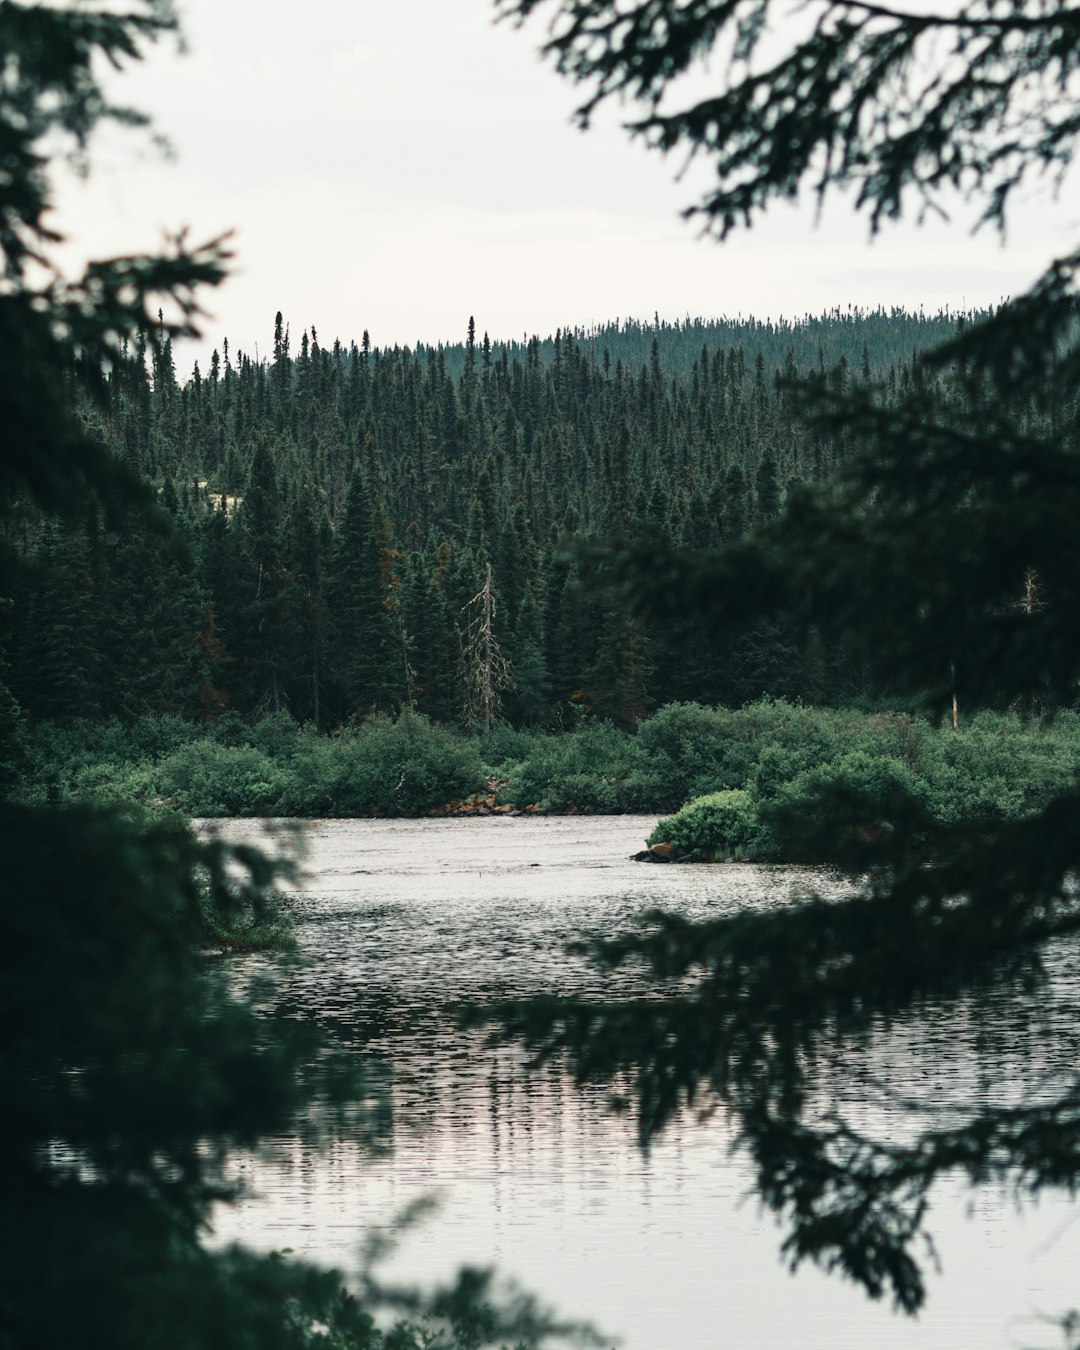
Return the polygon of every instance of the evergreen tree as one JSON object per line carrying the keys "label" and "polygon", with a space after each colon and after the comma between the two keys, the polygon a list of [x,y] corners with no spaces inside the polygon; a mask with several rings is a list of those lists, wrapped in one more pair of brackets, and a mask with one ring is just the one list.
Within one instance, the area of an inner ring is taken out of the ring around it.
{"label": "evergreen tree", "polygon": [[389,608],[390,598],[384,585],[382,560],[375,533],[371,502],[361,470],[355,469],[350,481],[341,521],[332,547],[331,579],[327,588],[331,630],[331,659],[340,713],[346,716],[365,715],[373,711],[393,709],[405,698],[405,662],[403,640]]}
{"label": "evergreen tree", "polygon": [[408,702],[421,712],[438,721],[451,722],[456,714],[456,675],[457,645],[445,595],[437,578],[439,568],[437,551],[425,551],[410,556],[405,569],[400,600],[401,620],[406,639],[409,676]]}
{"label": "evergreen tree", "polygon": [[238,671],[244,694],[245,706],[258,712],[282,710],[286,705],[289,668],[286,562],[283,547],[282,501],[269,445],[264,437],[258,444],[251,465],[246,492],[238,513],[244,569],[227,582],[239,592],[236,612]]}
{"label": "evergreen tree", "polygon": [[236,584],[245,571],[240,551],[238,530],[230,528],[227,498],[223,495],[208,508],[199,526],[197,538],[199,577],[207,599],[200,631],[201,641],[208,645],[215,676],[203,687],[200,696],[206,714],[213,715],[233,700],[237,686],[233,673],[236,664],[231,649],[231,635],[234,630],[243,638]]}
{"label": "evergreen tree", "polygon": [[34,586],[17,627],[19,641],[13,672],[13,689],[20,703],[40,717],[61,721],[102,713],[102,638],[91,575],[87,530],[95,527],[83,521],[77,527],[62,530],[52,525],[46,527]]}
{"label": "evergreen tree", "polygon": [[126,717],[171,713],[195,717],[201,712],[201,694],[211,678],[210,664],[211,650],[199,642],[207,602],[198,585],[191,562],[176,540],[171,543],[147,530],[140,520],[133,518],[111,552],[108,642],[105,657],[109,670],[110,712]]}
{"label": "evergreen tree", "polygon": [[291,505],[285,522],[283,545],[288,563],[283,608],[289,644],[288,663],[290,703],[300,717],[311,720],[318,729],[323,719],[323,689],[326,636],[329,620],[323,577],[322,544],[311,487],[305,484]]}
{"label": "evergreen tree", "polygon": [[755,492],[757,523],[763,523],[772,520],[779,514],[781,503],[780,489],[775,458],[770,448],[766,447],[759,462],[755,477]]}
{"label": "evergreen tree", "polygon": [[518,725],[544,727],[552,722],[551,684],[545,656],[542,608],[530,586],[526,590],[518,611],[511,647],[510,663],[513,674],[513,687],[508,693],[506,701],[511,720]]}

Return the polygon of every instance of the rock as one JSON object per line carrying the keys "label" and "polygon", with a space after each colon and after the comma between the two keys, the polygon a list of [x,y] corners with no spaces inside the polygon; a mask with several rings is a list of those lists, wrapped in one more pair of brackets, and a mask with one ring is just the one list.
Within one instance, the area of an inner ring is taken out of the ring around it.
{"label": "rock", "polygon": [[671,860],[675,850],[672,844],[665,842],[660,842],[649,846],[649,852],[656,858],[666,860]]}
{"label": "rock", "polygon": [[670,863],[674,860],[670,855],[655,852],[655,848],[649,848],[630,856],[632,861],[647,862],[657,864],[666,864]]}

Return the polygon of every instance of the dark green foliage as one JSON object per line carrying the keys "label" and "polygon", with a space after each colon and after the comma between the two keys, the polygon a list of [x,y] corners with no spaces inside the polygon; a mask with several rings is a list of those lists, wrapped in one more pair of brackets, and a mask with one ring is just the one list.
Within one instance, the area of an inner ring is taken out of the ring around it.
{"label": "dark green foliage", "polygon": [[[719,238],[751,220],[772,200],[794,198],[807,178],[816,194],[854,186],[856,207],[868,209],[874,229],[914,200],[922,211],[938,207],[950,188],[983,203],[983,218],[1004,225],[1005,207],[1019,187],[1045,170],[1060,172],[1071,162],[1079,127],[1071,97],[1071,81],[1080,66],[1080,20],[1071,8],[1016,5],[1003,13],[990,2],[971,5],[955,16],[879,8],[853,11],[843,0],[824,0],[814,6],[814,22],[773,48],[766,43],[768,6],[707,0],[690,5],[642,0],[618,7],[612,0],[495,0],[500,11],[523,18],[544,8],[557,12],[545,49],[562,73],[593,87],[577,114],[584,126],[604,99],[627,95],[644,103],[647,115],[629,125],[632,132],[663,151],[679,148],[711,159],[719,182],[691,212],[702,215]],[[658,107],[662,96],[714,46],[735,48],[727,79],[714,94],[676,110]],[[932,78],[946,60],[951,78]]]}
{"label": "dark green foliage", "polygon": [[20,767],[17,737],[22,719],[22,710],[8,686],[9,665],[7,658],[7,639],[13,605],[10,600],[0,600],[0,801],[4,800],[13,787]]}
{"label": "dark green foliage", "polygon": [[401,635],[396,629],[390,610],[390,593],[386,582],[384,562],[375,533],[372,505],[362,474],[354,470],[346,495],[342,524],[333,548],[329,589],[329,603],[331,618],[331,658],[338,702],[338,716],[344,718],[392,708],[403,700],[405,689],[405,659]]}
{"label": "dark green foliage", "polygon": [[437,552],[424,552],[411,555],[406,565],[399,598],[402,627],[408,636],[406,652],[409,675],[409,702],[420,711],[437,720],[448,722],[453,719],[456,707],[455,684],[457,648],[453,624],[444,590],[445,576],[441,578]]}
{"label": "dark green foliage", "polygon": [[414,815],[424,813],[453,799],[466,796],[483,788],[484,784],[476,744],[450,730],[430,723],[421,714],[403,712],[396,718],[378,717],[336,741],[339,762],[346,765],[335,807],[342,814]]}
{"label": "dark green foliage", "polygon": [[578,811],[620,812],[644,807],[648,794],[641,781],[639,759],[634,738],[608,724],[586,721],[570,734],[539,734],[521,742],[520,757],[496,766],[496,776],[507,781],[500,794],[502,800],[520,806],[538,804],[541,809],[555,812]]}
{"label": "dark green foliage", "polygon": [[674,816],[659,822],[646,841],[650,845],[664,843],[671,845],[678,855],[687,855],[703,861],[731,859],[738,860],[768,856],[772,852],[771,841],[765,836],[752,797],[745,790],[729,789],[696,798]]}
{"label": "dark green foliage", "polygon": [[513,686],[506,700],[508,714],[511,720],[522,726],[543,726],[553,720],[550,693],[551,684],[545,653],[541,605],[537,602],[532,588],[528,586],[518,609],[510,656],[510,667],[513,673]]}
{"label": "dark green foliage", "polygon": [[[287,350],[283,319],[272,364],[219,356],[216,377],[178,382],[146,333],[122,344],[96,402],[73,389],[83,422],[105,436],[120,461],[152,481],[155,499],[187,551],[120,516],[74,521],[57,535],[26,502],[9,538],[28,569],[16,595],[14,688],[32,716],[138,715],[154,704],[218,716],[226,706],[252,718],[281,707],[330,729],[354,717],[411,706],[442,721],[462,718],[461,642],[467,605],[492,565],[496,640],[522,690],[501,689],[503,715],[559,725],[590,714],[631,726],[655,705],[677,698],[737,705],[766,693],[821,701],[859,686],[857,670],[831,642],[814,663],[790,616],[766,623],[759,614],[714,633],[686,615],[644,627],[625,601],[561,557],[567,533],[598,540],[641,530],[661,554],[670,543],[710,547],[777,513],[785,485],[818,480],[840,461],[842,435],[799,436],[796,404],[781,381],[812,370],[823,352],[837,356],[837,387],[865,347],[873,376],[897,389],[897,370],[907,379],[913,351],[956,330],[952,317],[849,312],[796,323],[626,324],[589,333],[560,333],[556,383],[554,346],[536,341],[528,356],[507,343],[485,379],[452,378],[460,349],[325,350],[309,339],[294,358]],[[601,344],[643,357],[645,381],[599,362]],[[152,613],[140,614],[135,580],[145,560]],[[170,602],[161,587],[175,572],[178,593]],[[529,591],[536,609],[517,632]],[[73,643],[87,659],[67,659]]]}
{"label": "dark green foliage", "polygon": [[[229,993],[223,972],[212,972],[197,954],[201,944],[245,945],[272,940],[275,921],[266,893],[276,868],[251,851],[234,855],[246,872],[226,877],[227,851],[213,841],[198,844],[183,823],[82,808],[57,811],[7,807],[0,814],[5,867],[17,903],[8,908],[6,946],[18,959],[6,963],[0,1004],[4,1025],[5,1135],[4,1336],[12,1345],[145,1344],[149,1333],[160,1346],[236,1345],[236,1326],[248,1321],[275,1330],[276,1344],[294,1344],[270,1294],[275,1282],[266,1258],[214,1257],[200,1250],[199,1233],[211,1201],[233,1191],[222,1170],[228,1149],[254,1145],[266,1130],[282,1131],[315,1092],[339,1100],[347,1081],[333,1061],[317,1059],[297,1024],[272,1030]],[[316,1277],[298,1269],[281,1277],[302,1286]]]}
{"label": "dark green foliage", "polygon": [[[902,791],[913,793],[923,811],[940,825],[1025,818],[1039,812],[1071,777],[1080,758],[1080,720],[1064,712],[1048,725],[985,712],[958,732],[906,714],[842,712],[766,700],[735,710],[680,703],[662,708],[631,733],[587,718],[573,733],[513,730],[506,725],[476,739],[435,723],[415,712],[378,716],[329,736],[281,711],[253,724],[228,714],[212,723],[145,717],[125,726],[114,720],[18,726],[12,755],[22,767],[15,786],[23,799],[41,801],[51,797],[105,803],[166,800],[195,815],[420,815],[481,790],[489,777],[501,781],[500,803],[558,812],[570,810],[671,812],[698,797],[735,788],[744,792],[764,831],[753,856],[818,861],[834,856],[843,832],[833,789],[854,795],[852,826],[890,825],[915,830],[914,817],[901,813]],[[771,816],[787,813],[782,832]],[[873,807],[874,791],[889,809]],[[820,837],[808,830],[820,816]]]}
{"label": "dark green foliage", "polygon": [[[272,368],[225,348],[213,378],[177,383],[170,339],[191,324],[193,285],[221,274],[221,251],[99,264],[82,281],[33,293],[26,264],[49,244],[41,141],[50,131],[82,140],[102,114],[92,54],[128,54],[167,22],[153,7],[138,18],[2,6],[5,70],[0,108],[10,170],[0,191],[7,288],[0,299],[1,421],[15,448],[4,472],[4,593],[15,600],[12,687],[34,714],[137,716],[153,678],[104,679],[100,623],[131,583],[107,542],[133,501],[201,547],[191,596],[207,597],[200,698],[216,729],[182,745],[166,727],[152,769],[255,809],[351,809],[414,810],[481,777],[474,747],[410,714],[378,717],[332,742],[282,720],[285,708],[327,723],[454,692],[439,650],[425,682],[410,664],[426,603],[420,585],[406,608],[403,577],[425,574],[446,605],[433,627],[449,635],[483,575],[505,590],[510,641],[533,585],[549,672],[554,716],[583,727],[504,767],[509,791],[585,810],[646,802],[652,766],[639,740],[595,718],[598,709],[632,725],[652,699],[907,690],[1036,710],[1072,700],[1078,673],[1075,258],[1054,266],[1029,298],[954,330],[954,316],[836,314],[798,324],[626,325],[503,349],[426,351],[325,350],[305,332],[295,359],[279,318]],[[938,1174],[1008,1180],[1021,1194],[1078,1180],[1076,1079],[1054,1098],[932,1123],[911,1148],[811,1110],[812,1072],[838,1036],[872,1036],[877,1019],[1019,976],[1038,989],[1047,940],[1076,931],[1077,794],[1034,753],[1018,786],[984,743],[985,775],[937,729],[879,722],[862,748],[841,721],[809,735],[803,713],[766,703],[732,714],[715,749],[689,753],[696,771],[745,775],[720,782],[729,836],[749,807],[803,850],[814,844],[863,880],[854,897],[696,927],[664,919],[597,950],[611,964],[638,956],[675,984],[647,1007],[551,1004],[513,1012],[510,1027],[545,1052],[568,1050],[581,1077],[633,1084],[645,1143],[682,1104],[713,1094],[733,1111],[765,1201],[787,1220],[790,1260],[815,1259],[914,1310],[924,1293],[913,1248]],[[308,1082],[305,1052],[252,1021],[196,963],[195,943],[243,940],[248,925],[206,910],[200,867],[223,879],[219,860],[163,826],[141,831],[112,813],[11,809],[0,824],[27,913],[17,914],[2,986],[15,1039],[4,1065],[13,1103],[15,1221],[7,1223],[3,1341],[129,1345],[308,1344],[323,1336],[380,1338],[316,1276],[240,1256],[210,1257],[196,1239],[224,1149],[286,1125]],[[646,115],[645,134],[713,152],[721,177],[704,208],[720,234],[819,167],[821,190],[854,181],[877,224],[911,189],[929,199],[950,181],[985,192],[991,219],[1034,164],[1060,168],[1072,154],[1075,17],[1063,8],[977,8],[949,18],[830,3],[761,73],[748,66],[769,7],[656,1],[614,8],[601,0],[564,0],[552,42],[567,70],[651,98],[717,37],[735,41],[731,84],[705,106]],[[565,531],[599,542],[630,524],[654,526],[625,597],[608,550],[594,547],[605,591],[555,544]],[[323,566],[349,540],[326,591],[336,705],[324,720],[318,698]],[[84,760],[65,781],[37,781],[40,797],[117,792],[99,763]],[[953,42],[952,77],[924,87],[908,77],[939,29]],[[152,661],[180,668],[186,606]],[[628,636],[644,614],[655,686]],[[153,654],[157,621],[143,634],[122,616],[115,628]],[[162,1088],[161,1101],[134,1101],[135,1068]],[[246,720],[276,709],[266,731],[221,713],[227,695]],[[671,552],[679,542],[729,547],[689,561]],[[680,751],[656,762],[668,791],[676,789]],[[229,501],[218,522],[200,476]],[[172,298],[182,317],[170,330],[157,305]],[[801,394],[773,379],[810,376]],[[529,562],[529,535],[551,551]],[[679,642],[662,624],[677,610]]]}
{"label": "dark green foliage", "polygon": [[[475,743],[410,711],[395,717],[377,716],[332,737],[318,736],[312,727],[300,728],[286,713],[273,714],[252,728],[241,728],[241,742],[224,743],[207,734],[192,736],[163,757],[105,771],[129,795],[165,799],[195,816],[271,815],[322,816],[421,815],[485,786]],[[84,771],[73,778],[78,790],[93,789]]]}
{"label": "dark green foliage", "polygon": [[844,862],[851,854],[861,861],[882,841],[895,839],[900,848],[916,852],[924,840],[930,821],[927,804],[929,794],[912,770],[898,760],[855,750],[828,764],[805,770],[775,793],[763,813],[784,859],[816,861],[822,857]]}
{"label": "dark green foliage", "polygon": [[[112,549],[106,612],[108,619],[107,632],[101,636],[102,660],[108,674],[100,682],[111,686],[109,702],[133,715],[178,713],[192,718],[201,712],[204,691],[211,685],[215,652],[201,641],[208,603],[179,540],[170,541],[148,531],[140,520],[132,518]],[[78,708],[69,704],[69,715]]]}

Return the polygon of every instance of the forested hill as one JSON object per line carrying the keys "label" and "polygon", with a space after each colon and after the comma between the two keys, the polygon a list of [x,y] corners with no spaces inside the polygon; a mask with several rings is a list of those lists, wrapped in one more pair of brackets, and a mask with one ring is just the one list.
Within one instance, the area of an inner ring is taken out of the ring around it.
{"label": "forested hill", "polygon": [[[636,371],[652,359],[654,341],[662,373],[680,380],[688,379],[705,346],[710,351],[739,347],[746,363],[754,364],[760,354],[769,372],[784,369],[790,351],[803,373],[845,361],[849,368],[860,370],[868,353],[878,371],[907,364],[914,354],[949,337],[963,316],[943,309],[931,315],[899,309],[867,311],[851,307],[819,316],[808,315],[796,320],[712,319],[688,318],[673,323],[655,318],[652,324],[628,319],[590,328],[568,327],[555,336],[495,344],[497,354],[505,348],[509,358],[527,362],[531,349],[544,367],[552,364],[566,338],[587,356],[609,367],[621,361],[626,370]],[[449,376],[459,378],[466,364],[468,342],[439,347],[417,346],[417,356],[434,356],[441,350]]]}
{"label": "forested hill", "polygon": [[912,355],[955,330],[956,316],[850,311],[796,322],[627,323],[516,344],[492,344],[473,327],[459,348],[379,349],[369,342],[323,346],[314,327],[297,338],[278,315],[270,359],[258,362],[223,342],[206,369],[179,380],[170,347],[139,344],[107,378],[104,402],[93,403],[72,380],[85,420],[132,470],[153,482],[175,527],[172,539],[92,511],[61,529],[28,510],[6,522],[4,546],[23,564],[11,613],[11,686],[22,707],[38,719],[163,713],[212,718],[228,707],[246,716],[281,707],[324,728],[407,704],[444,721],[564,725],[590,715],[630,726],[651,708],[675,699],[736,704],[767,694],[836,701],[859,691],[864,676],[831,652],[776,623],[705,637],[673,616],[663,630],[647,631],[610,596],[585,583],[561,546],[567,536],[613,537],[645,528],[690,549],[714,546],[777,514],[791,485],[829,475],[845,455],[845,444],[808,435],[795,418],[784,377],[815,376],[839,385],[870,378],[898,391],[912,380]]}

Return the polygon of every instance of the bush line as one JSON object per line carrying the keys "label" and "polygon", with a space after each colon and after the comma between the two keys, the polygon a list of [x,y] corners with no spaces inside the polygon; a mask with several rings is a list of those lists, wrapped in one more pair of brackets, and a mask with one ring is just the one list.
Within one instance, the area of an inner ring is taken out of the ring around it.
{"label": "bush line", "polygon": [[205,726],[170,717],[23,726],[17,795],[26,801],[164,802],[191,816],[284,816],[288,817],[415,816],[450,810],[530,809],[550,813],[675,813],[649,837],[714,856],[760,858],[785,856],[793,822],[827,803],[835,810],[862,813],[866,824],[887,831],[914,811],[943,824],[1021,818],[1036,811],[1076,776],[1080,761],[1080,714],[1065,710],[1049,721],[983,711],[959,731],[904,712],[839,710],[764,700],[733,710],[680,702],[662,708],[630,734],[595,720],[560,734],[498,728],[473,736],[405,710],[396,717],[377,715],[343,732],[326,736],[278,711],[254,725],[229,715]]}

